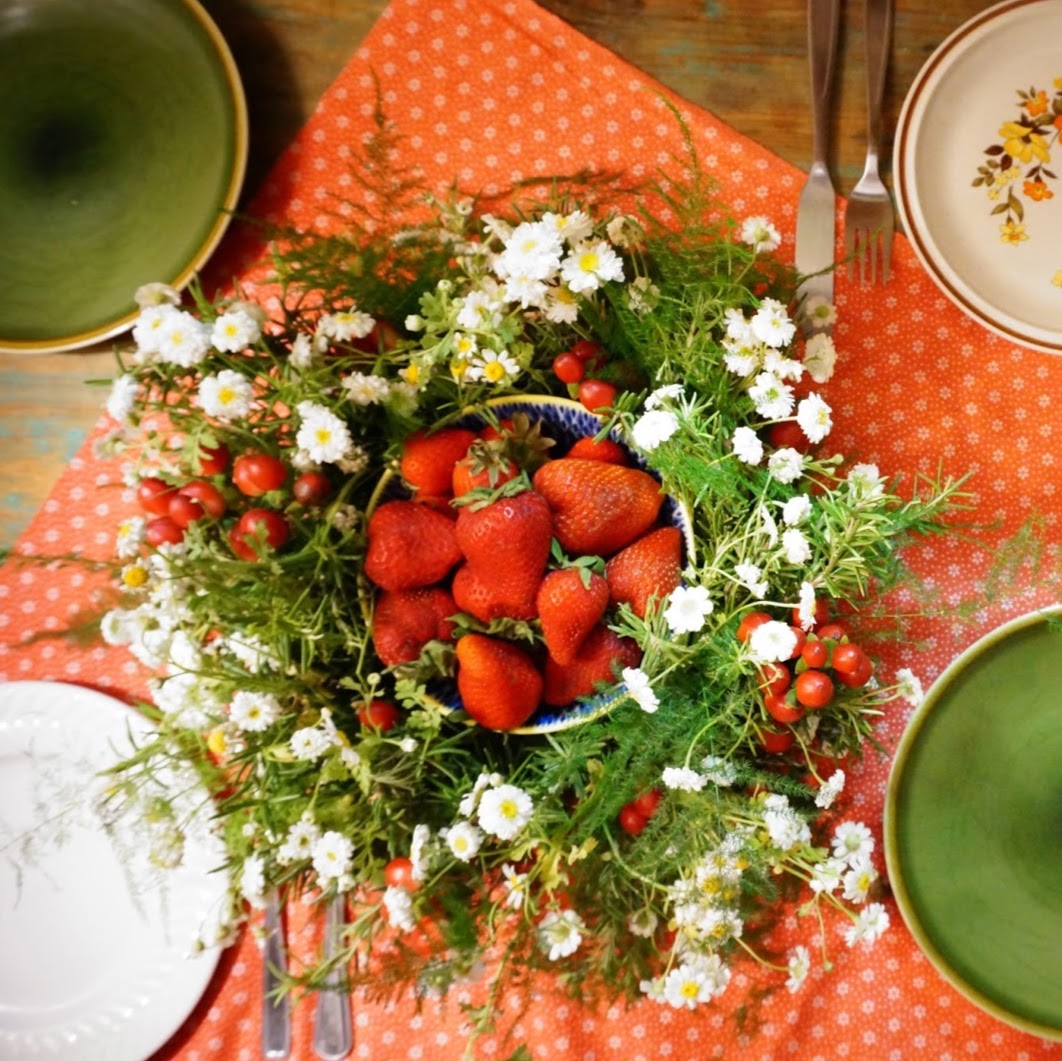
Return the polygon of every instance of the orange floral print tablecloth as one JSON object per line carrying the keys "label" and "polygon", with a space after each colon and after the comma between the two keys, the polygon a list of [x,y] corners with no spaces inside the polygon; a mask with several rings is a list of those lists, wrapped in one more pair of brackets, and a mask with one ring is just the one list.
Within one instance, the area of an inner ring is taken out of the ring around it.
{"label": "orange floral print tablecloth", "polygon": [[[253,212],[304,226],[328,225],[339,198],[356,195],[352,147],[371,130],[378,101],[398,128],[397,163],[417,168],[425,186],[444,192],[454,180],[493,195],[522,178],[594,167],[645,177],[681,150],[679,130],[664,101],[675,105],[689,124],[697,150],[736,218],[765,214],[784,233],[779,255],[791,261],[796,202],[804,175],[709,114],[687,104],[528,0],[397,0],[384,14],[262,188]],[[973,518],[1004,538],[1037,513],[1052,540],[1062,511],[1062,448],[1056,411],[1062,404],[1062,359],[1012,346],[966,318],[940,294],[901,238],[896,241],[894,277],[884,289],[861,289],[837,274],[839,369],[824,393],[834,412],[833,444],[847,454],[905,475],[972,472]],[[553,994],[546,984],[531,1000],[505,999],[513,1039],[485,1038],[476,1047],[477,1057],[504,1058],[523,1040],[534,1058],[576,1061],[703,1061],[719,1057],[771,1059],[1034,1059],[1062,1054],[1062,1047],[1015,1030],[974,1008],[941,979],[916,947],[890,900],[891,929],[872,949],[847,949],[839,935],[829,941],[835,971],[814,973],[795,995],[782,989],[765,997],[752,1020],[738,1021],[737,1005],[755,985],[743,971],[719,1001],[690,1013],[655,1003],[588,1008]],[[145,693],[145,675],[130,655],[72,634],[107,588],[103,577],[77,567],[48,569],[9,562],[0,573],[0,680],[52,679],[95,686],[126,699]],[[115,464],[95,461],[90,440],[68,468],[16,548],[23,555],[50,555],[69,550],[108,557],[117,523],[134,505]],[[260,955],[247,932],[224,955],[208,992],[177,1036],[156,1056],[187,1061],[238,1061],[260,1057]],[[462,1058],[468,1034],[459,1003],[481,1000],[474,984],[442,1003],[375,1005],[354,997],[355,1058],[389,1061]],[[957,652],[999,622],[1047,602],[1047,590],[1012,585],[969,624],[929,626],[887,653],[884,668],[912,667],[927,686]],[[916,565],[945,602],[956,603],[983,580],[993,550],[940,540],[918,551]],[[871,752],[849,777],[849,796],[858,817],[875,824],[878,867],[884,870],[880,824],[889,760]],[[260,250],[248,234],[232,230],[211,270],[221,278],[250,268]],[[296,1009],[292,1057],[312,1058],[309,1004]],[[894,747],[912,709],[895,706],[879,727],[882,743]],[[291,917],[295,947],[314,945],[303,911]]]}

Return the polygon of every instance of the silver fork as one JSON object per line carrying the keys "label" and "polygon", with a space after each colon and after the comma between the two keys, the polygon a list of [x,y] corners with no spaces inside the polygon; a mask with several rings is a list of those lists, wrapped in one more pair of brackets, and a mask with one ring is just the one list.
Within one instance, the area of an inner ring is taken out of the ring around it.
{"label": "silver fork", "polygon": [[894,207],[889,193],[880,178],[878,157],[882,138],[882,104],[892,28],[893,0],[866,0],[864,25],[867,89],[868,133],[867,152],[863,174],[851,193],[845,212],[845,247],[851,277],[858,263],[861,284],[874,283],[880,273],[880,283],[886,283],[889,276],[894,227]]}

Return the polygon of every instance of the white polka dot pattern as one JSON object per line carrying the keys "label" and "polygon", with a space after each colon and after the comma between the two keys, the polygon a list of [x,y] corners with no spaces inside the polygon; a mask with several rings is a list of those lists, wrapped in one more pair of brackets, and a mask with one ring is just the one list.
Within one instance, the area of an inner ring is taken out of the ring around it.
{"label": "white polka dot pattern", "polygon": [[[735,216],[766,213],[783,231],[782,255],[791,258],[799,172],[711,116],[690,106],[526,0],[398,0],[384,15],[263,187],[256,212],[328,232],[349,212],[336,199],[357,194],[349,168],[351,148],[372,129],[377,80],[384,108],[400,132],[397,161],[416,168],[425,185],[443,193],[455,177],[466,187],[497,195],[512,181],[591,166],[648,178],[682,146],[668,103],[688,122],[701,158]],[[830,441],[847,454],[903,476],[909,488],[923,475],[971,473],[972,518],[994,528],[987,541],[1000,541],[1036,515],[1053,536],[1062,510],[1056,421],[1051,411],[1062,406],[1062,360],[1010,346],[962,316],[937,290],[900,238],[895,253],[895,275],[886,289],[861,290],[839,273],[837,343],[844,360],[826,392],[836,425]],[[737,1056],[769,1061],[834,1059],[1035,1059],[1059,1054],[1057,1046],[1009,1028],[975,1009],[945,984],[916,948],[890,902],[893,927],[872,951],[848,950],[838,938],[829,941],[837,969],[814,976],[800,993],[769,993],[747,1025],[734,1020],[739,1006],[767,982],[744,969],[714,1008],[691,1015],[653,1004],[585,1008],[542,989],[525,1011],[517,998],[502,1001],[518,1040],[527,1039],[534,1059],[693,1061]],[[77,681],[129,698],[145,694],[145,676],[126,654],[82,641],[76,632],[107,603],[108,577],[76,566],[21,566],[15,557],[0,571],[0,678]],[[86,444],[17,546],[22,557],[78,550],[92,558],[106,559],[118,516],[132,507],[116,467],[95,462]],[[159,1056],[199,1061],[258,1057],[258,952],[248,935],[227,955],[218,978],[186,1029]],[[385,1007],[355,998],[356,1057],[384,1061],[462,1057],[468,1032],[455,1002],[416,1013],[412,1000]],[[990,627],[1049,599],[1046,590],[1010,585],[968,624],[927,621],[913,625],[909,642],[889,651],[883,670],[910,665],[927,685],[957,652]],[[950,612],[984,582],[994,550],[936,540],[911,553],[910,561]],[[853,808],[863,820],[880,822],[889,759],[871,753],[851,770]],[[220,279],[252,269],[261,249],[250,234],[232,231],[211,268]],[[293,1057],[309,1058],[311,1005],[297,1009]],[[910,712],[894,707],[878,733],[886,747],[896,744]],[[316,938],[301,909],[293,912],[294,941],[309,951]],[[477,1047],[482,1058],[507,1057],[512,1042],[488,1037]],[[794,915],[777,930],[779,944],[805,928]],[[458,992],[464,1001],[482,1002],[481,983]]]}

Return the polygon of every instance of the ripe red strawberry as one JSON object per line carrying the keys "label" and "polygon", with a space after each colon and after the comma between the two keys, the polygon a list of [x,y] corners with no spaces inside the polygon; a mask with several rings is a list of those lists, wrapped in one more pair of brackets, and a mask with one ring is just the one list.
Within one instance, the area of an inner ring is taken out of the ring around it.
{"label": "ripe red strawberry", "polygon": [[549,559],[553,529],[549,506],[542,496],[531,490],[523,490],[511,496],[503,496],[481,507],[467,506],[461,509],[456,524],[456,540],[472,571],[481,581],[493,588],[499,600],[506,602],[533,601]]}
{"label": "ripe red strawberry", "polygon": [[504,442],[500,441],[488,442],[481,439],[472,444],[465,455],[452,468],[452,493],[454,497],[461,497],[476,488],[494,488],[516,477],[519,472],[517,465],[506,455]]}
{"label": "ripe red strawberry", "polygon": [[569,458],[594,460],[623,465],[629,464],[628,452],[616,441],[607,437],[600,440],[588,436],[578,439],[571,447],[566,455]]}
{"label": "ripe red strawberry", "polygon": [[551,657],[560,664],[570,663],[588,634],[598,623],[608,605],[609,597],[608,583],[601,575],[574,567],[568,567],[550,572],[541,583],[536,598],[536,604],[545,643]]}
{"label": "ripe red strawberry", "polygon": [[449,617],[458,612],[453,598],[447,590],[435,586],[401,591],[384,591],[377,598],[373,613],[372,630],[373,642],[378,656],[385,665],[390,666],[417,660],[425,644],[433,640],[451,640],[454,626]]}
{"label": "ripe red strawberry", "polygon": [[652,530],[612,557],[606,564],[606,576],[612,604],[628,603],[638,617],[644,618],[650,599],[655,597],[658,603],[668,596],[681,582],[682,540],[681,532],[671,525]]}
{"label": "ripe red strawberry", "polygon": [[367,528],[367,548],[364,566],[366,576],[379,587],[389,590],[411,589],[431,585],[440,581],[462,557],[456,539],[455,523],[444,515],[426,506],[407,500],[395,500],[380,505],[371,516]]}
{"label": "ripe red strawberry", "polygon": [[452,584],[453,597],[458,609],[486,623],[502,618],[529,620],[537,616],[535,592],[540,583],[534,582],[510,596],[503,592],[508,587],[500,586],[488,575],[481,575],[466,563],[460,566],[455,573]]}
{"label": "ripe red strawberry", "polygon": [[634,640],[622,637],[603,625],[597,625],[588,635],[570,663],[562,664],[547,656],[545,667],[543,701],[552,706],[562,706],[594,693],[599,682],[613,684],[618,681],[618,673],[625,667],[636,667],[641,659],[641,650]]}
{"label": "ripe red strawberry", "polygon": [[519,727],[535,712],[541,700],[543,679],[528,654],[515,644],[477,633],[468,633],[457,641],[457,687],[465,711],[481,725],[494,730],[509,730]]}
{"label": "ripe red strawberry", "polygon": [[545,497],[553,514],[554,533],[565,550],[572,554],[608,556],[620,550],[646,532],[656,520],[663,498],[659,483],[649,474],[639,469],[600,461],[561,457],[544,465],[534,474],[534,488]]}
{"label": "ripe red strawberry", "polygon": [[475,432],[460,428],[444,428],[431,433],[421,430],[413,433],[403,442],[400,469],[403,478],[413,491],[415,496],[442,496],[451,494],[453,469],[456,462],[462,459],[477,436]]}

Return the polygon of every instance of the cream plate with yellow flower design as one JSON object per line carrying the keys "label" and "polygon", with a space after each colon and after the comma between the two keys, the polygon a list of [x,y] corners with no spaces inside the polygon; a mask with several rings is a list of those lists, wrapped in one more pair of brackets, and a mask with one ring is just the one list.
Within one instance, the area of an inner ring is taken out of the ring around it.
{"label": "cream plate with yellow flower design", "polygon": [[902,109],[894,147],[894,179],[903,224],[917,256],[943,291],[969,315],[999,335],[1035,349],[1062,354],[1062,56],[1057,43],[1062,35],[1062,0],[1005,0],[970,19],[942,43],[918,74]]}

